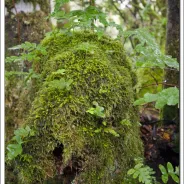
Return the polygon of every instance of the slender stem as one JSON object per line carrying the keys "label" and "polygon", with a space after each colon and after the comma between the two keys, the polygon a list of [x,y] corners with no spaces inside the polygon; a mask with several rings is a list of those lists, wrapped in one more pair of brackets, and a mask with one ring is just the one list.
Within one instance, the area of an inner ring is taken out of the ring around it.
{"label": "slender stem", "polygon": [[[92,19],[91,28],[91,29],[94,33],[94,28],[95,26],[94,21],[96,20]],[[95,0],[90,0],[90,6],[95,6]]]}
{"label": "slender stem", "polygon": [[158,85],[158,82],[154,75],[150,72],[151,77],[153,78],[157,85]]}
{"label": "slender stem", "polygon": [[131,43],[132,48],[135,49],[135,45],[134,44],[131,36],[130,35],[129,39]]}
{"label": "slender stem", "polygon": [[126,18],[125,17],[119,8],[118,8],[113,0],[111,0],[112,5],[113,5],[116,10],[117,11],[118,11],[120,16],[124,21],[125,22],[126,22]]}
{"label": "slender stem", "polygon": [[173,84],[167,84],[163,82],[163,83],[152,84],[141,87],[144,88],[152,86],[155,86],[162,85],[176,87],[174,86],[179,87],[177,85]]}
{"label": "slender stem", "polygon": [[91,6],[95,6],[95,0],[90,0],[90,4]]}

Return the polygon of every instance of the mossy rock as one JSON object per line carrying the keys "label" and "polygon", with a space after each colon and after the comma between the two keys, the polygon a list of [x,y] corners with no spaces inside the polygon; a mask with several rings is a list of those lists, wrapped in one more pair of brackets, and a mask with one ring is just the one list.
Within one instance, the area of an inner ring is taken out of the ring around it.
{"label": "mossy rock", "polygon": [[[142,157],[142,145],[139,134],[137,111],[133,106],[134,97],[133,84],[135,80],[134,75],[131,70],[129,62],[121,43],[113,40],[105,36],[99,39],[95,33],[87,32],[76,32],[69,35],[54,32],[42,41],[42,45],[47,47],[47,55],[43,56],[39,62],[34,62],[33,66],[35,71],[41,74],[42,82],[35,96],[29,116],[26,123],[36,132],[35,136],[27,138],[23,144],[23,153],[26,158],[29,154],[29,159],[17,159],[17,166],[20,178],[23,183],[43,183],[44,180],[51,178],[57,175],[63,176],[67,174],[66,170],[75,171],[73,178],[79,183],[94,184],[119,184],[125,181],[125,176],[127,172],[134,164],[134,158]],[[93,107],[94,100],[104,109],[105,117],[94,116],[86,111]],[[131,126],[120,122],[125,119],[131,122]]]}

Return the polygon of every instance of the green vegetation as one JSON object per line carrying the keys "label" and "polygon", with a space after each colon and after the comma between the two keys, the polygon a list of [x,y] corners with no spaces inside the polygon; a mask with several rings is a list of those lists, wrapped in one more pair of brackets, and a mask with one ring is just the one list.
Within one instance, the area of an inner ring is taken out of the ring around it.
{"label": "green vegetation", "polygon": [[[134,168],[129,169],[127,173],[128,176],[127,183],[131,183],[130,182],[133,184],[135,183],[152,184],[160,184],[160,182],[156,181],[156,179],[154,175],[155,173],[152,168],[151,168],[143,163],[142,159],[136,159],[136,163],[137,163],[134,167]],[[179,183],[179,167],[176,167],[174,172],[174,170],[173,165],[169,162],[167,162],[167,168],[166,168],[161,164],[159,164],[159,168],[162,174],[161,177],[162,181],[164,184],[168,183],[168,180],[170,176],[175,183]]]}
{"label": "green vegetation", "polygon": [[7,158],[8,160],[12,160],[17,157],[17,156],[22,154],[22,143],[24,143],[23,139],[24,139],[29,136],[30,138],[30,136],[34,136],[34,131],[31,130],[29,126],[24,127],[26,128],[20,128],[14,131],[14,135],[16,135],[12,138],[12,142],[15,142],[15,144],[9,144],[7,147],[8,152],[7,154]]}
{"label": "green vegetation", "polygon": [[[139,137],[137,111],[132,105],[134,98],[133,85],[134,75],[130,68],[130,64],[125,54],[123,47],[120,42],[111,40],[110,38],[103,36],[100,40],[97,34],[89,32],[76,32],[69,36],[58,32],[55,32],[42,41],[42,46],[46,48],[46,53],[40,55],[40,60],[33,61],[33,69],[35,73],[40,75],[39,82],[40,80],[42,85],[37,86],[38,90],[35,95],[31,110],[26,123],[35,132],[35,136],[25,138],[25,142],[21,144],[23,149],[21,154],[28,154],[32,159],[28,161],[16,157],[18,171],[22,182],[31,183],[40,182],[51,176],[56,175],[57,171],[56,172],[53,150],[57,147],[62,144],[64,148],[62,153],[63,163],[63,168],[67,166],[71,162],[73,157],[77,158],[78,162],[82,162],[83,171],[77,176],[77,179],[86,183],[97,183],[99,182],[114,183],[122,181],[128,169],[132,166],[134,158],[142,156],[142,144]],[[125,119],[131,124],[134,126],[126,126]],[[121,171],[116,174],[117,169]],[[94,101],[99,102],[94,104]]]}
{"label": "green vegetation", "polygon": [[179,174],[179,168],[177,167],[175,168],[175,172],[173,166],[169,161],[167,164],[167,169],[162,165],[160,163],[159,168],[162,174],[162,177],[161,175],[163,183],[167,183],[168,181],[169,176],[177,183],[179,183],[179,176],[178,178]]}
{"label": "green vegetation", "polygon": [[152,168],[148,167],[150,166],[145,166],[141,160],[137,160],[139,161],[134,167],[134,168],[128,170],[127,174],[130,176],[131,175],[132,175],[133,181],[133,182],[137,182],[145,184],[151,184],[156,183],[156,180],[154,176],[153,176],[155,173]]}
{"label": "green vegetation", "polygon": [[[143,147],[139,132],[139,122],[137,105],[144,105],[149,102],[157,109],[162,110],[166,105],[173,106],[179,104],[179,90],[175,85],[166,89],[157,86],[166,84],[163,80],[164,69],[167,68],[179,71],[179,63],[170,56],[163,54],[163,39],[159,46],[148,30],[141,28],[127,31],[123,31],[122,27],[111,21],[107,21],[107,16],[96,6],[94,1],[90,1],[90,6],[68,12],[61,10],[62,6],[70,0],[56,0],[55,10],[48,18],[54,17],[65,26],[60,30],[56,29],[46,34],[45,38],[38,44],[27,42],[10,48],[9,51],[18,51],[17,55],[6,58],[6,76],[7,86],[19,79],[21,82],[15,87],[21,89],[18,105],[14,107],[21,107],[17,114],[10,115],[12,111],[8,111],[7,123],[12,121],[14,115],[18,120],[20,128],[14,131],[13,139],[8,139],[6,158],[6,163],[14,168],[18,175],[18,183],[34,184],[48,181],[52,178],[59,176],[64,177],[66,168],[74,169],[72,183],[107,184],[126,184],[131,183],[158,184],[153,169],[143,164]],[[140,1],[145,9],[138,6],[136,0],[131,13],[135,16],[140,15],[141,22],[150,20],[152,24],[154,18],[162,21],[166,20],[159,17],[150,5],[145,5],[144,1]],[[167,184],[169,177],[179,184],[179,175],[178,166],[175,170],[169,161],[166,169],[163,165],[159,165],[162,175],[162,181]],[[114,40],[104,34],[107,27],[115,27],[119,32],[118,37]],[[129,38],[133,51],[129,57],[125,50],[124,46]],[[154,82],[155,88],[144,89],[144,85],[148,82]],[[25,63],[29,65],[28,69],[23,68]],[[24,21],[25,25],[30,25],[28,21]],[[115,8],[121,13],[116,6],[112,1]],[[142,158],[136,162],[135,158]],[[153,75],[149,76],[153,69]],[[158,37],[162,36],[154,33]],[[96,24],[98,20],[100,25]]]}

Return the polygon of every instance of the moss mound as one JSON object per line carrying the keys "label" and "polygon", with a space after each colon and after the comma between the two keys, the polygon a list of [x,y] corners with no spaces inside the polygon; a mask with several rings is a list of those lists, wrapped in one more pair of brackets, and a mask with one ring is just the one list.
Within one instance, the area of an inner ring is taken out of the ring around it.
{"label": "moss mound", "polygon": [[[134,99],[133,87],[134,79],[126,56],[122,45],[118,42],[105,37],[98,39],[96,34],[88,32],[77,32],[70,35],[65,35],[61,33],[53,33],[42,42],[43,46],[47,46],[47,55],[40,61],[34,63],[34,69],[41,74],[43,80],[33,102],[31,111],[26,123],[36,132],[35,136],[28,138],[27,142],[23,144],[23,154],[27,155],[28,159],[23,160],[19,159],[18,163],[19,175],[24,183],[41,183],[46,179],[58,175],[65,175],[68,169],[75,171],[74,177],[78,183],[95,184],[105,184],[122,183],[125,177],[126,172],[134,163],[133,159],[142,155],[142,145],[139,136],[139,129],[137,124],[136,109],[132,106]],[[103,116],[88,113],[86,111],[92,108],[98,108],[93,105],[94,101],[98,103]],[[122,123],[122,120],[130,121],[131,124]]]}

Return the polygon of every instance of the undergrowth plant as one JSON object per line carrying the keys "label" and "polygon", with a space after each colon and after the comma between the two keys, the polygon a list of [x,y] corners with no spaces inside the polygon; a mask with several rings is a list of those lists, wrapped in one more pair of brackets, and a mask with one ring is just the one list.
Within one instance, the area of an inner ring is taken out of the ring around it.
{"label": "undergrowth plant", "polygon": [[174,182],[175,180],[175,183],[179,183],[179,167],[175,167],[175,171],[173,166],[172,163],[168,162],[167,165],[167,167],[164,167],[164,166],[160,164],[159,166],[160,172],[161,170],[162,175],[161,177],[164,184],[168,182],[169,177],[171,177]]}
{"label": "undergrowth plant", "polygon": [[132,177],[135,182],[138,181],[139,183],[148,184],[155,184],[156,182],[156,178],[154,177],[155,171],[153,171],[153,169],[146,165],[145,166],[142,159],[137,159],[137,163],[134,167],[134,168],[129,169],[127,173],[127,175]]}
{"label": "undergrowth plant", "polygon": [[[112,126],[111,127],[107,125],[107,122],[106,121],[102,121],[101,127],[93,131],[96,133],[107,133],[111,134],[116,137],[120,137],[120,135],[116,132]],[[99,118],[105,118],[104,107],[99,106],[97,102],[94,101],[93,104],[95,107],[93,107],[86,111],[87,112]],[[127,122],[131,125],[131,123],[127,120],[128,121],[124,120]],[[124,121],[119,122],[123,125],[124,125],[123,123]]]}
{"label": "undergrowth plant", "polygon": [[[175,58],[173,58],[170,56],[163,54],[160,49],[154,38],[149,32],[147,29],[145,29],[141,28],[136,30],[130,31],[124,31],[123,36],[124,34],[125,41],[127,37],[132,37],[137,40],[138,40],[138,44],[136,45],[132,54],[132,58],[134,61],[133,67],[138,69],[141,68],[145,69],[147,68],[155,70],[163,69],[167,68],[171,70],[179,70],[179,65]],[[179,91],[177,87],[178,86],[173,86],[166,89],[164,89],[160,91],[155,94],[149,93],[143,94],[145,95],[141,98],[137,99],[134,103],[134,105],[143,105],[147,103],[153,102],[157,102],[155,104],[155,108],[157,109],[161,109],[166,105],[175,105],[179,103]],[[167,85],[167,81],[163,81],[162,83],[158,83],[158,82],[155,78],[155,86],[162,85]]]}
{"label": "undergrowth plant", "polygon": [[[133,37],[137,42],[137,44],[134,49],[132,56],[134,63],[133,67],[137,69],[142,68],[143,70],[147,68],[151,70],[152,69],[156,71],[160,69],[164,71],[165,68],[172,70],[179,70],[179,64],[176,59],[162,53],[160,49],[153,36],[145,29],[139,29],[131,31],[127,31],[123,32],[125,40],[129,37]],[[155,82],[155,86],[161,85],[172,86],[164,89],[160,89],[157,93],[152,93],[146,92],[142,98],[138,98],[134,103],[135,106],[140,105],[144,105],[151,102],[155,102],[153,106],[157,109],[162,110],[165,105],[173,106],[178,104],[179,109],[179,90],[177,85],[171,84],[167,84],[167,81],[165,81],[158,83],[157,79],[153,76]],[[151,184],[160,183],[155,180],[155,177],[152,176],[154,173],[153,169],[148,166],[146,166],[142,163],[138,163],[136,166],[128,171],[128,175],[131,175],[135,179],[139,180],[140,183]],[[166,169],[163,165],[159,165],[159,168],[162,174],[161,178],[162,178],[163,183],[168,183],[169,176],[176,182],[174,183],[179,183],[179,170],[177,166],[175,170],[169,161]]]}
{"label": "undergrowth plant", "polygon": [[24,79],[26,83],[30,78],[39,78],[40,76],[34,72],[32,68],[28,71],[24,71],[25,65],[24,63],[27,62],[31,63],[33,61],[37,61],[41,58],[40,57],[46,54],[46,48],[42,46],[39,43],[38,45],[35,43],[26,42],[19,45],[13,47],[8,49],[11,50],[17,51],[20,53],[15,56],[6,57],[5,61],[6,63],[6,65],[12,65],[17,64],[18,66],[18,71],[5,71],[5,78],[8,80],[12,75],[21,76],[25,76]]}
{"label": "undergrowth plant", "polygon": [[22,144],[24,143],[24,139],[27,137],[30,137],[35,135],[35,132],[32,130],[31,130],[29,126],[24,127],[26,128],[18,128],[18,129],[14,131],[14,135],[12,139],[11,138],[11,142],[12,143],[8,144],[7,149],[8,151],[7,156],[7,160],[12,160],[16,158],[17,156],[21,156],[25,158],[26,158],[26,154],[22,155]]}
{"label": "undergrowth plant", "polygon": [[[157,181],[155,176],[155,171],[151,168],[148,166],[144,164],[142,159],[134,159],[136,160],[136,164],[134,167],[134,168],[129,169],[127,173],[128,177],[127,182],[131,181],[131,184],[134,184],[134,182],[137,184],[137,182],[144,184],[161,184],[161,183]],[[161,164],[159,164],[159,168],[161,173],[161,179],[164,184],[167,184],[169,180],[169,177],[173,179],[172,180],[176,183],[179,183],[179,167],[176,167],[174,171],[174,169],[173,165],[169,162],[167,162],[167,167],[165,167]]]}

